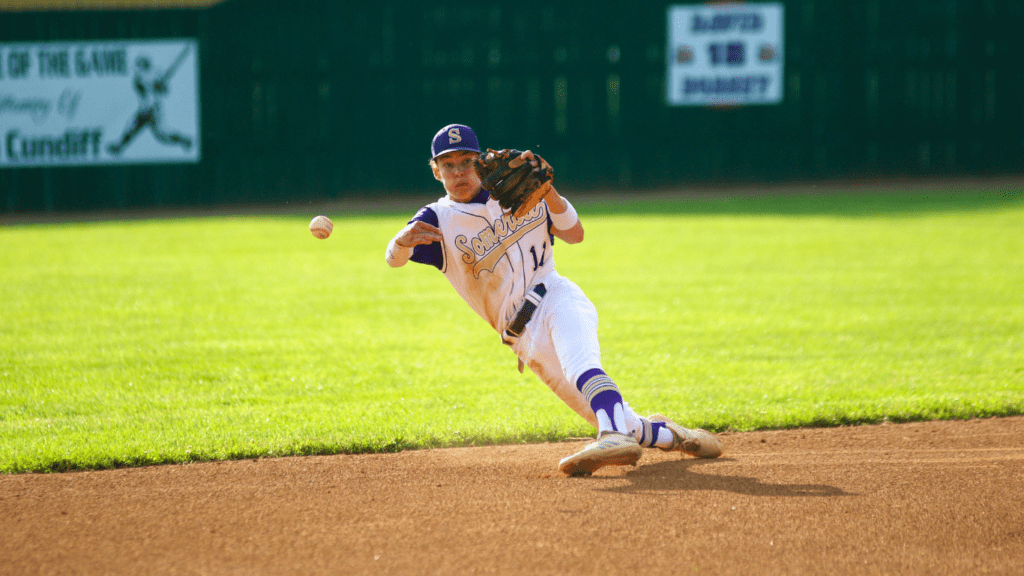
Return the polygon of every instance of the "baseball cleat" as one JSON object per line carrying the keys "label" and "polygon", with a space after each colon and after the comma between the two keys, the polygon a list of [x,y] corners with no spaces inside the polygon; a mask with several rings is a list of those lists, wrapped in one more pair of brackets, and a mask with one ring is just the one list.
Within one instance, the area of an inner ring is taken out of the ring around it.
{"label": "baseball cleat", "polygon": [[560,471],[570,476],[588,476],[602,467],[610,465],[635,465],[642,453],[642,449],[634,438],[617,432],[603,432],[596,441],[589,444],[581,451],[560,461],[559,466]]}
{"label": "baseball cleat", "polygon": [[680,426],[668,418],[659,414],[649,416],[648,421],[662,423],[672,432],[674,439],[672,447],[661,449],[665,451],[679,451],[692,456],[702,458],[717,458],[723,454],[721,442],[712,434],[702,429],[687,429]]}

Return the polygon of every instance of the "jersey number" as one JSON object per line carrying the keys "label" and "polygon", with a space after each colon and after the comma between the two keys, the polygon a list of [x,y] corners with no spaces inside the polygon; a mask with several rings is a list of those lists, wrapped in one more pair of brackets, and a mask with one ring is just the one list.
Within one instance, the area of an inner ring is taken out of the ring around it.
{"label": "jersey number", "polygon": [[534,264],[533,271],[536,271],[539,267],[543,266],[546,254],[546,242],[544,242],[542,246],[542,250],[539,259],[536,251],[535,246],[531,246],[530,251],[533,257],[533,262]]}

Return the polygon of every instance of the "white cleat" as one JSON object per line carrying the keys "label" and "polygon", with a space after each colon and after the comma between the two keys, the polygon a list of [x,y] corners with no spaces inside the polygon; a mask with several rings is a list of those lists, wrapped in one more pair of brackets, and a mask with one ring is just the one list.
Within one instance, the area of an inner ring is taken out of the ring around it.
{"label": "white cleat", "polygon": [[609,465],[635,465],[642,453],[642,449],[634,438],[617,432],[603,432],[596,441],[589,444],[581,451],[560,461],[559,466],[560,471],[570,476],[588,476],[600,468]]}
{"label": "white cleat", "polygon": [[659,414],[649,416],[648,421],[663,423],[672,433],[675,439],[671,448],[661,448],[665,451],[679,451],[692,456],[702,458],[717,458],[723,454],[721,442],[711,433],[702,429],[686,429],[666,417]]}

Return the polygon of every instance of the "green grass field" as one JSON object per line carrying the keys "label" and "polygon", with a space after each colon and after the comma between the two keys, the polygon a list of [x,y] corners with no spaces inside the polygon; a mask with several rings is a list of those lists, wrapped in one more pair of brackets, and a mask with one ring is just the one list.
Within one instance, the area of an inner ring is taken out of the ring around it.
{"label": "green grass field", "polygon": [[[384,246],[411,214],[394,214],[330,215],[336,224],[331,239],[316,241],[305,228],[312,214],[296,215],[3,225],[0,235],[0,472],[51,471],[218,459],[553,440],[593,433],[532,374],[519,375],[514,356],[432,268],[412,264],[393,271],[383,261]],[[1021,414],[1024,402],[1024,194],[1013,189],[934,192],[597,202],[574,198],[588,230],[584,244],[555,247],[559,270],[582,286],[600,311],[604,366],[639,413],[660,411],[690,426],[740,430]]]}

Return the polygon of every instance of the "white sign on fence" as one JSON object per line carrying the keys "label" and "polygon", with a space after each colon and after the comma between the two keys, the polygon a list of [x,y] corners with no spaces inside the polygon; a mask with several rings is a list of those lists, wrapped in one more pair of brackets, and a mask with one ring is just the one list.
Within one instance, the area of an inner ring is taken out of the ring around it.
{"label": "white sign on fence", "polygon": [[783,100],[783,6],[779,3],[731,3],[723,4],[669,6],[668,11],[667,75],[666,82],[668,104],[677,106],[698,105],[778,104]]}
{"label": "white sign on fence", "polygon": [[195,163],[199,161],[200,128],[199,117],[198,44],[193,38],[143,41],[101,41],[0,44],[0,167],[61,166],[149,163]]}

